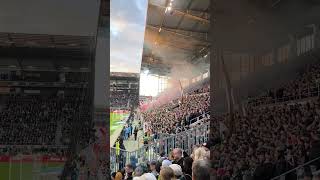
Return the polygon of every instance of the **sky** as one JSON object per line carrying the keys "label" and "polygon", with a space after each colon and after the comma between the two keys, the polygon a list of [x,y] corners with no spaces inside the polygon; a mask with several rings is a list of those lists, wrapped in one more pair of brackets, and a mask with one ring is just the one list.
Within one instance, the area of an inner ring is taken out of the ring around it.
{"label": "sky", "polygon": [[112,0],[111,3],[110,33],[110,72],[119,72],[140,73],[144,38],[146,20],[148,0]]}

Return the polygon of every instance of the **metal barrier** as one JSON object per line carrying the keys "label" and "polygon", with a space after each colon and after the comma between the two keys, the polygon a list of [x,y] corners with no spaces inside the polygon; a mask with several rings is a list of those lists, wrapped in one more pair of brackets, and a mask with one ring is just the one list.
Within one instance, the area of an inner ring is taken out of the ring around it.
{"label": "metal barrier", "polygon": [[190,120],[189,121],[189,125],[190,125],[202,119],[203,118],[208,117],[206,116],[210,115],[210,112],[205,112],[205,113],[201,115]]}
{"label": "metal barrier", "polygon": [[276,98],[266,97],[261,97],[252,99],[248,99],[246,102],[246,104],[253,106],[257,106],[266,105],[272,104],[298,100],[313,97],[320,96],[320,89],[319,84],[315,83],[306,88],[302,89],[299,90],[298,94],[291,96],[285,96],[280,98],[274,97]]}
{"label": "metal barrier", "polygon": [[[200,121],[205,118],[210,118],[210,112],[205,112],[205,113],[194,118],[190,120],[189,119],[189,124],[187,125],[191,126],[195,123]],[[157,139],[163,139],[171,137],[175,135],[176,134],[171,134],[159,133]],[[184,128],[183,130],[177,132],[177,134],[182,133],[184,132]]]}
{"label": "metal barrier", "polygon": [[297,180],[303,180],[305,176],[306,175],[310,176],[319,175],[319,169],[315,169],[317,168],[313,165],[311,165],[317,161],[319,165],[320,157],[318,157],[304,164],[297,167],[282,174],[271,179],[272,180],[285,180],[287,176],[291,176],[290,177],[289,179],[293,179],[291,178],[296,177]]}
{"label": "metal barrier", "polygon": [[123,168],[127,164],[131,162],[138,163],[154,160],[160,158],[159,153],[163,153],[167,155],[175,148],[179,148],[183,149],[186,153],[191,154],[194,146],[202,144],[208,141],[209,139],[210,122],[205,123],[188,130],[168,137],[159,139],[160,140],[155,140],[147,145],[142,146],[138,150],[130,152],[125,150],[119,149],[112,147],[110,150],[110,167],[113,172]]}

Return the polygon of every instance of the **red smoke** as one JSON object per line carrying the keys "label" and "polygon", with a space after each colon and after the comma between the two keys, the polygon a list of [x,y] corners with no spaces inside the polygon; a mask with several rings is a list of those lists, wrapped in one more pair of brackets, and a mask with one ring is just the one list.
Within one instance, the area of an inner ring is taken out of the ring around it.
{"label": "red smoke", "polygon": [[157,99],[147,104],[144,104],[140,105],[140,107],[141,111],[145,111],[167,104],[171,101],[181,96],[182,88],[179,80],[175,79],[171,79],[168,83],[170,88],[164,91],[158,95]]}

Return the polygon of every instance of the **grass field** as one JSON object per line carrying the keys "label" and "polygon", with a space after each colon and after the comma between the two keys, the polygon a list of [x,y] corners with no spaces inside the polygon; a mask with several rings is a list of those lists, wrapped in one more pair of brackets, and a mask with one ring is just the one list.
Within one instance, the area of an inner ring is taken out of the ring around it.
{"label": "grass field", "polygon": [[121,122],[121,120],[128,116],[128,114],[124,114],[120,113],[122,114],[116,113],[110,113],[110,137],[115,131],[116,130],[122,127],[124,125]]}
{"label": "grass field", "polygon": [[[20,166],[20,163],[12,163],[11,166],[11,171],[10,168],[10,163],[0,162],[0,180],[32,180],[35,174],[33,172],[33,163],[29,162],[22,163]],[[41,168],[41,172],[50,171],[50,169],[63,168],[64,163],[48,163]]]}

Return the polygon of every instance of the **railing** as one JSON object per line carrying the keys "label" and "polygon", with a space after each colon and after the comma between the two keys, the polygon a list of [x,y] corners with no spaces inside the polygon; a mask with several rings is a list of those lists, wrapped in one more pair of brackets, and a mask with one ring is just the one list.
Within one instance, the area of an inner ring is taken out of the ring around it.
{"label": "railing", "polygon": [[190,120],[189,121],[189,125],[190,125],[198,121],[198,120],[202,120],[199,118],[204,118],[208,115],[210,115],[210,112],[205,112],[205,113],[201,115]]}
{"label": "railing", "polygon": [[320,157],[319,157],[317,158],[316,158],[304,164],[299,166],[284,173],[271,179],[272,180],[285,180],[285,179],[288,174],[295,173],[296,177],[297,175],[297,180],[304,179],[305,171],[305,169],[306,167],[310,165],[310,167],[311,173],[313,173],[309,175],[314,175],[315,172],[318,172],[316,168],[315,170],[315,167],[311,165],[309,164],[311,164],[317,161],[320,161]]}
{"label": "railing", "polygon": [[195,127],[186,131],[164,138],[158,139],[160,140],[155,140],[147,145],[142,146],[142,147],[135,151],[129,152],[129,151],[113,148],[110,149],[110,169],[114,172],[124,167],[124,165],[130,162],[130,159],[135,159],[137,163],[153,160],[158,158],[160,153],[163,153],[167,155],[175,148],[179,148],[183,149],[186,153],[191,154],[194,146],[197,145],[202,144],[208,141],[209,139],[210,122],[206,122],[206,123]]}
{"label": "railing", "polygon": [[[210,116],[210,112],[205,112],[205,113],[194,118],[190,120],[189,119],[189,124],[188,124],[189,126],[193,124],[194,123],[198,122],[198,121],[203,119],[204,118],[208,117],[209,114]],[[174,134],[168,134],[164,133],[160,133],[159,132],[158,137],[157,139],[161,139],[170,137],[176,135]],[[181,133],[185,130],[181,129],[184,130],[177,133]]]}
{"label": "railing", "polygon": [[159,157],[157,153],[155,151],[156,147],[155,149],[154,145],[148,145],[142,147],[137,150],[133,151],[132,152],[121,149],[117,149],[113,147],[110,150],[110,168],[112,172],[115,172],[119,170],[120,169],[124,168],[126,164],[134,164],[144,162],[147,160],[157,159]]}
{"label": "railing", "polygon": [[313,97],[320,96],[320,89],[318,84],[316,83],[312,84],[314,85],[308,86],[308,88],[301,89],[297,95],[286,96],[279,98],[276,97],[276,93],[275,96],[274,94],[275,98],[267,97],[262,97],[258,98],[250,99],[247,100],[247,104],[254,107],[259,106],[273,104],[291,101],[301,100],[307,98]]}

